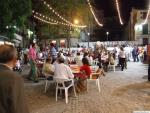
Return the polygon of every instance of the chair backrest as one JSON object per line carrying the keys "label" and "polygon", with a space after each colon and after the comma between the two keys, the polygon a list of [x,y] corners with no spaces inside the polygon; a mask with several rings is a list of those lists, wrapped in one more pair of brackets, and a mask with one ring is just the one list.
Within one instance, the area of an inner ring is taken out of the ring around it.
{"label": "chair backrest", "polygon": [[[97,72],[99,68],[99,66],[90,66],[90,67],[92,70],[92,74],[90,76],[91,81],[92,79],[96,79],[92,76],[95,76],[98,80],[99,77],[98,76],[101,74]],[[97,76],[98,77],[96,77],[96,76]]]}
{"label": "chair backrest", "polygon": [[99,79],[100,73],[92,73],[90,76],[89,80],[94,80]]}
{"label": "chair backrest", "polygon": [[90,66],[90,67],[92,71],[93,73],[94,71],[94,73],[98,70],[99,66]]}
{"label": "chair backrest", "polygon": [[93,61],[93,65],[98,65],[99,61],[96,59],[94,60]]}

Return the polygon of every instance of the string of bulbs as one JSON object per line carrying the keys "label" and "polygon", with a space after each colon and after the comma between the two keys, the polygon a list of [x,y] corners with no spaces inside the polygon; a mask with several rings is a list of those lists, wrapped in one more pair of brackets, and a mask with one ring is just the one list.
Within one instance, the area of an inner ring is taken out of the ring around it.
{"label": "string of bulbs", "polygon": [[87,2],[89,6],[91,12],[97,24],[101,27],[103,26],[103,24],[99,22],[97,18],[91,5],[90,0],[87,0]]}
{"label": "string of bulbs", "polygon": [[46,5],[49,9],[49,10],[62,20],[68,24],[73,27],[84,28],[88,26],[85,25],[77,25],[72,23],[64,18],[57,12],[52,8],[50,4],[48,4],[45,0],[41,0],[45,6]]}
{"label": "string of bulbs", "polygon": [[118,0],[114,1],[116,2],[116,6],[117,10],[120,23],[122,26],[124,24],[122,19],[120,9]]}
{"label": "string of bulbs", "polygon": [[39,17],[35,15],[33,17],[45,23],[50,24],[57,25],[57,23],[53,23],[40,18],[41,17]]}
{"label": "string of bulbs", "polygon": [[[39,17],[36,19],[41,20],[44,20],[50,24],[50,23],[54,24],[54,23],[58,25],[59,24],[65,25],[68,26],[70,25],[63,22],[58,21],[44,15],[33,10],[32,12],[34,16]],[[41,19],[39,19],[39,18],[40,18]],[[42,19],[43,18],[45,19]]]}
{"label": "string of bulbs", "polygon": [[[53,23],[58,24],[60,24],[73,27],[84,28],[88,26],[84,25],[77,25],[72,23],[64,18],[57,12],[52,8],[50,4],[48,4],[45,0],[41,0],[42,3],[47,6],[52,13],[53,13],[63,21],[65,22],[60,22],[52,19],[43,15],[42,17],[46,19],[50,19],[48,21],[41,18],[40,18],[42,14],[38,14],[37,11],[35,14],[37,14],[36,17],[39,17],[35,19],[37,19],[44,22],[45,20],[47,24],[47,21],[50,25],[50,23],[55,24]],[[102,27],[103,25],[103,24],[99,22],[98,18],[97,18],[95,13],[90,2],[90,0],[87,0],[88,5],[92,14],[94,18],[94,19],[99,26]],[[115,0],[117,10],[120,23],[122,26],[124,24],[122,19],[120,9],[118,0]],[[147,14],[147,16],[144,22],[145,24],[147,22],[148,16],[150,13],[150,9]]]}

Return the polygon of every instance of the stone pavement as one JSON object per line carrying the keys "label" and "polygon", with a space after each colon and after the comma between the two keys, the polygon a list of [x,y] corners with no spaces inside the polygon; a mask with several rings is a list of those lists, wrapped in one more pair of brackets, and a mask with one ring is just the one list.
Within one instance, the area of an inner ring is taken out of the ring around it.
{"label": "stone pavement", "polygon": [[79,94],[76,98],[72,96],[69,99],[69,104],[66,105],[64,99],[58,99],[58,102],[55,101],[55,88],[51,86],[46,94],[43,93],[44,87],[44,81],[40,81],[40,83],[36,84],[31,83],[25,81],[25,91],[28,103],[31,113],[131,113],[134,111],[138,111],[149,110],[150,112],[150,84],[147,80],[147,65],[143,65],[145,64],[130,62],[132,63],[128,63],[128,69],[123,71],[123,72],[118,69],[116,72],[111,71],[107,73],[106,77],[102,77],[100,81],[101,87],[101,92],[99,93],[95,83],[90,82],[90,90],[87,92]]}

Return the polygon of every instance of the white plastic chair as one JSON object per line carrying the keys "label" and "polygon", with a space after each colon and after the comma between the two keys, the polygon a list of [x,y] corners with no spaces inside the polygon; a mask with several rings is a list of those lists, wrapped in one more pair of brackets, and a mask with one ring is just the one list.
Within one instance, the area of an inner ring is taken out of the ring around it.
{"label": "white plastic chair", "polygon": [[108,69],[113,68],[114,73],[116,69],[116,67],[115,62],[112,66],[112,63],[111,65],[109,61]]}
{"label": "white plastic chair", "polygon": [[41,73],[46,77],[44,90],[44,93],[46,93],[48,85],[48,84],[52,84],[56,82],[53,80],[48,80],[47,77],[50,75],[48,74],[47,74],[43,72]]}
{"label": "white plastic chair", "polygon": [[88,82],[93,81],[97,82],[96,83],[97,88],[98,86],[98,90],[100,93],[100,83],[99,76],[97,79],[93,79],[92,76],[94,74],[100,74],[98,73],[95,73],[91,74],[89,79],[87,79],[87,91],[89,90],[88,86],[89,88]]}
{"label": "white plastic chair", "polygon": [[[75,89],[74,80],[72,79],[66,79],[58,78],[54,78],[54,79],[56,82],[56,102],[58,99],[58,91],[59,89],[61,93],[63,89],[64,91],[65,89],[65,95],[66,105],[68,102],[68,89],[72,87],[73,87],[74,93],[76,98],[76,93]],[[71,82],[69,86],[65,86],[65,82]]]}
{"label": "white plastic chair", "polygon": [[[100,78],[99,80],[100,77],[100,73],[96,73],[96,72],[98,65],[97,67],[93,66],[91,66],[92,70],[93,70],[92,74],[91,74],[89,79],[87,79],[87,90],[87,92],[89,88],[88,87],[89,86],[88,83],[90,81],[95,81],[96,83],[97,88],[98,86],[98,90],[100,93]],[[95,74],[99,75],[97,78],[93,78],[93,75]],[[93,69],[94,67],[94,71]]]}
{"label": "white plastic chair", "polygon": [[97,66],[99,62],[98,59],[94,59],[96,60],[93,60],[93,65],[96,66]]}

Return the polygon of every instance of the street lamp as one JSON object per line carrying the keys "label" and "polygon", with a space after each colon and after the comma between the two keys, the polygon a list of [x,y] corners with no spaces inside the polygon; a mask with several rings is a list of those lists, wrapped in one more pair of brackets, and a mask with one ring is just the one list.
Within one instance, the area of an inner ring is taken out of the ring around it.
{"label": "street lamp", "polygon": [[108,40],[108,35],[111,33],[107,32],[106,31],[107,38],[107,42]]}
{"label": "street lamp", "polygon": [[77,19],[75,19],[74,22],[74,24],[77,24],[75,25],[79,24],[79,20]]}
{"label": "street lamp", "polygon": [[106,32],[107,38],[107,47],[108,45],[108,37],[110,33],[108,31]]}

